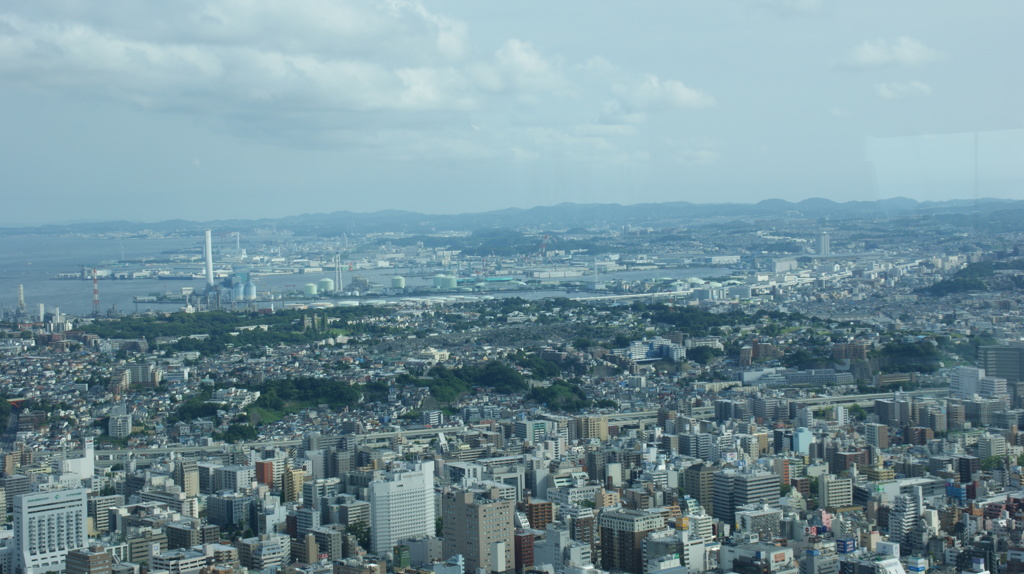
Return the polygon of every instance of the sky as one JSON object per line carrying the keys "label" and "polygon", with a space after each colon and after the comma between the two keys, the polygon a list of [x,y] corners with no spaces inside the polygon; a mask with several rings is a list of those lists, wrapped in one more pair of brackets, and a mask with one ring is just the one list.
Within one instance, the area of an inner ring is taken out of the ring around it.
{"label": "sky", "polygon": [[960,0],[706,0],[630,2],[603,0],[518,0],[514,2],[373,0],[178,0],[174,2],[37,0],[0,4],[0,226],[115,220],[262,218],[308,213],[400,209],[429,213],[458,213],[562,203],[739,202],[820,197],[841,201],[902,197],[917,199],[1024,198],[1024,79],[1019,62],[1024,50],[1024,2],[1008,0],[965,3]]}

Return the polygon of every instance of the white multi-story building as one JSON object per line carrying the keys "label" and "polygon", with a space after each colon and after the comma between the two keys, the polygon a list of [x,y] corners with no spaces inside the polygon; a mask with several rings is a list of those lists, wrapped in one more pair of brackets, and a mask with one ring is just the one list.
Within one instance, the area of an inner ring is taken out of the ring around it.
{"label": "white multi-story building", "polygon": [[22,574],[38,574],[65,570],[65,557],[69,551],[87,547],[87,491],[83,489],[68,490],[22,494],[14,497],[14,532],[15,548],[14,566]]}
{"label": "white multi-story building", "polygon": [[978,382],[978,394],[986,398],[1001,398],[1009,396],[1006,378],[995,377],[983,377]]}
{"label": "white multi-story building", "polygon": [[125,414],[123,415],[110,415],[108,422],[108,434],[114,438],[126,438],[131,434],[133,422],[131,414]]}
{"label": "white multi-story building", "polygon": [[906,543],[916,522],[922,513],[923,507],[922,487],[915,487],[913,493],[901,494],[895,498],[889,521],[889,541],[896,544]]}
{"label": "white multi-story building", "polygon": [[386,473],[384,479],[371,482],[369,486],[369,496],[373,553],[383,553],[390,550],[399,540],[423,536],[433,536],[435,532],[435,523],[436,513],[434,501],[434,461],[426,461],[412,464],[410,468]]}
{"label": "white multi-story building", "polygon": [[849,411],[844,407],[840,405],[836,405],[835,409],[835,413],[836,421],[839,426],[845,426],[849,424]]}
{"label": "white multi-story building", "polygon": [[979,382],[985,375],[985,370],[973,367],[965,366],[959,366],[952,370],[950,377],[950,390],[956,398],[966,399],[970,399],[979,391],[978,386]]}
{"label": "white multi-story building", "polygon": [[826,474],[819,477],[819,505],[824,508],[843,508],[852,506],[853,502],[853,480],[850,478],[840,478],[831,474]]}
{"label": "white multi-story building", "polygon": [[998,457],[1006,456],[1008,452],[1008,446],[1005,437],[995,434],[991,434],[979,438],[978,443],[978,455],[981,458]]}

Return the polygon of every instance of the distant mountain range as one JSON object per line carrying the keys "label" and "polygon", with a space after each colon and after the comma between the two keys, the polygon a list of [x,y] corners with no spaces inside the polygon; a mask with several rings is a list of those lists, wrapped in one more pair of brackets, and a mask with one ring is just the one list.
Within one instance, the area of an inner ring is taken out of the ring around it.
{"label": "distant mountain range", "polygon": [[514,208],[478,213],[431,215],[398,210],[387,210],[370,213],[340,212],[292,216],[274,219],[194,221],[172,220],[156,223],[144,223],[120,221],[41,226],[30,228],[0,228],[2,234],[130,232],[148,229],[165,232],[209,228],[243,231],[272,227],[302,235],[334,237],[347,233],[399,232],[423,234],[439,231],[469,231],[486,228],[550,229],[557,230],[632,225],[658,228],[778,220],[822,219],[837,220],[898,218],[920,216],[959,216],[984,217],[1003,223],[1024,221],[1024,200],[988,199],[919,202],[905,197],[868,201],[837,202],[821,198],[812,198],[796,202],[770,198],[753,204],[698,204],[686,202],[647,203],[630,205],[565,203],[526,209]]}

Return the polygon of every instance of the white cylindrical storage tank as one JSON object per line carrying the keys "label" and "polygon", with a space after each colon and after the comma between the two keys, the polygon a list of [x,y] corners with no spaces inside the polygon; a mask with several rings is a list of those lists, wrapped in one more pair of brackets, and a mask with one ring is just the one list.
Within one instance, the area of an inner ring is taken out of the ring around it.
{"label": "white cylindrical storage tank", "polygon": [[257,292],[256,285],[251,281],[249,281],[244,284],[243,295],[245,300],[251,301],[256,300],[257,296]]}
{"label": "white cylindrical storage tank", "polygon": [[433,283],[436,288],[443,289],[453,289],[457,288],[457,279],[455,276],[439,274],[433,278]]}
{"label": "white cylindrical storage tank", "polygon": [[240,283],[235,283],[232,288],[233,301],[242,301],[244,297],[244,286]]}
{"label": "white cylindrical storage tank", "polygon": [[308,297],[312,297],[317,295],[318,293],[317,285],[314,283],[309,283],[304,286],[304,295]]}
{"label": "white cylindrical storage tank", "polygon": [[391,280],[391,287],[395,289],[404,289],[406,286],[406,282],[404,277],[400,276],[394,276]]}
{"label": "white cylindrical storage tank", "polygon": [[334,280],[330,278],[321,278],[317,283],[318,288],[319,292],[323,293],[334,292],[335,288]]}

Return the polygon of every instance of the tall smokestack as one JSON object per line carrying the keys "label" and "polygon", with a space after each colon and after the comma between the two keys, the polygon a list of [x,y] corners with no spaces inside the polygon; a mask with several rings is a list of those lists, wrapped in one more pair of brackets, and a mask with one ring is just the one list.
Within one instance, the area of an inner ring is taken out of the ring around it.
{"label": "tall smokestack", "polygon": [[212,230],[205,230],[205,257],[206,271],[207,287],[211,289],[214,285],[213,265],[212,246]]}

